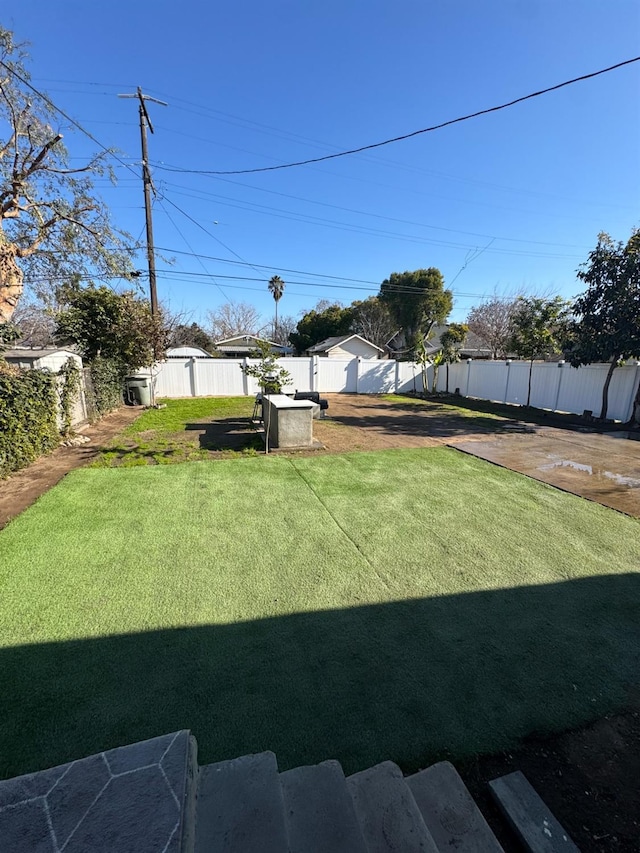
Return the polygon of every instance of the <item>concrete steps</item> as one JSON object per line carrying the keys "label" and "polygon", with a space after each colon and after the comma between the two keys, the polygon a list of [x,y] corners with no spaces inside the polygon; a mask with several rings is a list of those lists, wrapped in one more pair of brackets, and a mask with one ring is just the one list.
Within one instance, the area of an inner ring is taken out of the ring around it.
{"label": "concrete steps", "polygon": [[299,767],[280,774],[280,780],[284,796],[290,853],[368,853],[354,806],[341,766],[338,761],[328,761],[315,766]]}
{"label": "concrete steps", "polygon": [[200,769],[196,798],[195,821],[195,853],[275,853],[287,851],[287,834],[283,797],[275,755],[271,751],[204,766]]}
{"label": "concrete steps", "polygon": [[275,754],[266,752],[197,767],[195,741],[187,730],[82,759],[63,766],[0,783],[0,850],[15,853],[130,853],[300,853],[498,853],[503,851],[452,765],[444,761],[405,779],[398,765],[387,761],[346,778],[337,760],[279,772]]}

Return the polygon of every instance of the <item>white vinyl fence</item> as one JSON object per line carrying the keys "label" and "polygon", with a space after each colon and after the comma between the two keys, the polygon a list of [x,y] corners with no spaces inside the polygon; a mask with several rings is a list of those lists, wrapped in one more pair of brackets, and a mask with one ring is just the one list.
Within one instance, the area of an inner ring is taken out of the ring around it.
{"label": "white vinyl fence", "polygon": [[[278,364],[292,375],[291,385],[283,390],[365,393],[370,394],[422,390],[420,367],[411,363],[386,360],[350,358],[346,359],[311,357],[278,359]],[[246,359],[236,359],[178,358],[159,363],[154,367],[155,387],[155,396],[173,398],[207,396],[230,396],[255,395],[259,389],[255,379],[245,376],[240,368],[244,365],[259,364],[258,360]]]}
{"label": "white vinyl fence", "polygon": [[[541,363],[533,364],[530,404],[535,407],[554,411],[581,414],[586,410],[592,411],[595,416],[600,415],[603,385],[609,368],[609,364],[595,364],[574,368],[565,363]],[[460,395],[506,403],[526,404],[529,369],[529,363],[517,361],[464,361],[449,366],[448,390],[453,392],[458,388]],[[630,364],[618,368],[614,371],[609,390],[608,417],[625,422],[630,419],[633,411],[633,402],[640,378],[640,365]],[[447,367],[443,365],[438,370],[437,391],[445,391],[447,384]],[[428,375],[430,386],[433,380],[433,368],[429,368]]]}
{"label": "white vinyl fence", "polygon": [[[320,358],[322,357],[279,358],[277,363],[291,374],[292,380],[286,390],[373,394],[423,390],[420,365],[390,360]],[[158,363],[154,368],[155,392],[158,397],[253,396],[259,390],[255,379],[245,376],[240,368],[245,364],[258,364],[258,360],[191,358],[186,357]],[[599,416],[603,386],[609,365],[597,364],[576,368],[564,363],[541,363],[534,363],[532,375],[531,405],[542,409],[580,414],[586,409]],[[477,361],[460,362],[449,366],[448,390],[465,396],[507,403],[526,404],[529,362]],[[633,402],[640,378],[640,365],[632,364],[614,370],[609,392],[609,418],[626,421],[632,416]],[[438,371],[437,391],[445,391],[447,386],[447,367],[443,364]],[[428,380],[431,387],[434,372],[432,366],[428,370]]]}

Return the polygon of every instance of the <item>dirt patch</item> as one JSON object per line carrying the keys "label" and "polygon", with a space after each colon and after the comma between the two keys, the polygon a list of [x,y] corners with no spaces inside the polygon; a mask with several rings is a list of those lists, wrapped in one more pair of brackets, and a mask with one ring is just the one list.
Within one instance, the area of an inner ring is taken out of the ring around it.
{"label": "dirt patch", "polygon": [[69,471],[84,466],[96,458],[102,446],[138,417],[142,410],[134,407],[125,407],[111,413],[95,424],[80,429],[79,431],[91,440],[87,443],[73,447],[59,447],[49,454],[38,459],[28,467],[15,473],[8,480],[0,480],[0,529],[16,516],[33,503],[45,492],[60,481]]}
{"label": "dirt patch", "polygon": [[487,786],[489,780],[520,769],[540,795],[583,853],[637,853],[640,845],[640,713],[633,711],[607,717],[589,726],[548,738],[531,738],[517,751],[494,756],[485,756],[458,768],[475,799],[507,853],[521,853],[522,848],[491,799]]}
{"label": "dirt patch", "polygon": [[491,413],[460,409],[437,401],[414,400],[407,398],[390,399],[383,397],[363,395],[329,394],[329,418],[314,421],[314,436],[324,444],[329,452],[343,452],[353,450],[371,450],[436,446],[459,441],[476,441],[497,433],[508,432],[534,432],[535,426]]}

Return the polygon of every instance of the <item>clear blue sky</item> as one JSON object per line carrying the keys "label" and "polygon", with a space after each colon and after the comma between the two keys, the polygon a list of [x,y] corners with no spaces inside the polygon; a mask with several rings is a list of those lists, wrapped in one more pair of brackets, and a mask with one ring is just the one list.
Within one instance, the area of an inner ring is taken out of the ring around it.
{"label": "clear blue sky", "polygon": [[[274,308],[264,281],[229,279],[223,275],[265,280],[277,272],[287,284],[279,312],[295,316],[323,297],[348,302],[371,295],[391,272],[437,265],[456,294],[452,319],[460,320],[488,294],[526,289],[570,297],[580,290],[575,274],[603,229],[623,241],[640,221],[640,63],[505,110],[372,152],[305,167],[225,179],[164,171],[161,166],[207,170],[253,168],[317,156],[381,140],[485,108],[639,54],[640,8],[636,0],[486,0],[375,1],[331,0],[321,3],[241,0],[231,3],[111,0],[107,3],[21,0],[1,22],[31,44],[33,82],[107,146],[116,146],[139,173],[139,139],[136,103],[115,97],[138,86],[170,105],[149,107],[157,132],[148,140],[159,197],[154,206],[155,242],[176,264],[159,263],[159,293],[175,309],[188,309],[196,320],[227,299],[252,302],[268,321]],[[141,182],[118,165],[118,188],[100,186],[118,225],[138,237],[144,226]],[[68,131],[65,138],[73,156],[83,157],[95,148],[81,133]],[[201,255],[270,266],[265,271],[189,255]],[[287,269],[338,277],[333,279],[290,273]],[[209,235],[171,205],[171,201],[199,223]],[[357,289],[343,278],[365,280]]]}

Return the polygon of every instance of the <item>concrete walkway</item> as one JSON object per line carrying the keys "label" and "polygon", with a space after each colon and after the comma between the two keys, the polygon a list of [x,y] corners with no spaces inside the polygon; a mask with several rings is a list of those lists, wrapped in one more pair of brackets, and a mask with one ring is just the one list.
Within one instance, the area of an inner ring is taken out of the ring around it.
{"label": "concrete walkway", "polygon": [[500,435],[481,440],[457,442],[451,445],[460,450],[636,517],[640,517],[640,441],[628,438],[628,432],[600,434],[537,426],[531,433]]}

